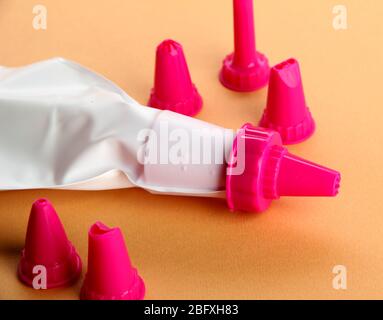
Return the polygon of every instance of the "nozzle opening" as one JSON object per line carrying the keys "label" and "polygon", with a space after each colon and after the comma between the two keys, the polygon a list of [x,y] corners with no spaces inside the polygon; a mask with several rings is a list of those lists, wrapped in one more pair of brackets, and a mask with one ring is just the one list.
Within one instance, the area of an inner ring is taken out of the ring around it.
{"label": "nozzle opening", "polygon": [[338,174],[335,179],[334,182],[333,192],[332,196],[336,196],[339,192],[340,184],[341,180],[341,176],[342,175]]}
{"label": "nozzle opening", "polygon": [[101,237],[108,234],[112,233],[117,228],[110,228],[102,223],[100,222],[96,222],[91,228],[89,232],[91,236],[96,237]]}
{"label": "nozzle opening", "polygon": [[158,49],[162,50],[166,50],[170,55],[174,56],[178,54],[178,48],[182,47],[181,46],[179,43],[171,39],[166,39],[168,40],[164,40],[158,47]]}
{"label": "nozzle opening", "polygon": [[273,67],[277,70],[282,70],[287,68],[288,67],[297,63],[297,60],[293,58],[291,58],[278,64]]}
{"label": "nozzle opening", "polygon": [[43,198],[37,200],[36,199],[35,204],[40,205],[44,205],[49,204],[49,201],[47,199]]}

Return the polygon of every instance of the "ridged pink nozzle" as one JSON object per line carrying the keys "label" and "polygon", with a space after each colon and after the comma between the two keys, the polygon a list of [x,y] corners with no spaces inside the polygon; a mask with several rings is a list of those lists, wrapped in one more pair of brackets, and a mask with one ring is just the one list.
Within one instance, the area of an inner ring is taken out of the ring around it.
{"label": "ridged pink nozzle", "polygon": [[227,56],[224,61],[220,74],[220,80],[223,85],[229,89],[240,92],[249,92],[254,91],[263,87],[268,83],[270,69],[267,58],[256,50],[256,45],[254,23],[253,0],[233,0],[234,18],[234,40],[235,48],[234,53]]}
{"label": "ridged pink nozzle", "polygon": [[172,40],[164,40],[157,48],[154,87],[152,90],[150,99],[147,105],[163,110],[168,110],[180,113],[189,116],[194,116],[202,109],[202,99],[196,87],[192,82],[187,64],[182,47],[180,44]]}
{"label": "ridged pink nozzle", "polygon": [[145,290],[144,282],[138,274],[137,270],[132,266],[120,228],[109,228],[100,222],[96,222],[90,229],[89,234],[88,261],[88,267],[87,272],[81,292],[81,299],[86,300],[141,300],[144,298]]}
{"label": "ridged pink nozzle", "polygon": [[285,153],[280,161],[279,173],[277,183],[277,190],[278,196],[333,196],[337,195],[340,184],[340,173],[303,159],[289,153]]}
{"label": "ridged pink nozzle", "polygon": [[69,241],[59,218],[55,210],[49,201],[45,199],[40,199],[33,203],[29,219],[24,249],[23,249],[18,269],[18,277],[27,285],[33,287],[33,282],[36,276],[35,268],[40,266],[45,267],[46,273],[46,289],[60,287],[72,284],[80,276],[82,268],[81,260],[74,247]]}
{"label": "ridged pink nozzle", "polygon": [[269,207],[272,201],[283,196],[337,196],[340,185],[340,173],[317,164],[308,161],[291,154],[283,147],[280,135],[275,131],[246,124],[239,132],[234,143],[230,161],[227,169],[226,186],[226,194],[229,207],[233,211],[262,212]]}
{"label": "ridged pink nozzle", "polygon": [[268,92],[267,105],[259,125],[263,127],[272,129],[279,132],[282,138],[283,144],[293,144],[301,142],[309,138],[315,130],[315,124],[311,114],[306,104],[299,65],[296,59],[290,59],[275,66],[271,69],[270,79]]}

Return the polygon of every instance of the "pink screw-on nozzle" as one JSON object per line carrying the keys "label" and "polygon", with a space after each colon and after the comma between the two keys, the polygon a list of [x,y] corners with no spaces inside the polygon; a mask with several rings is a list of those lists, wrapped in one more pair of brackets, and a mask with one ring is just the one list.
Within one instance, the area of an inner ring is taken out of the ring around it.
{"label": "pink screw-on nozzle", "polygon": [[178,43],[172,40],[165,40],[157,47],[155,75],[155,82],[148,105],[163,110],[169,110],[189,116],[194,116],[202,109],[202,99],[191,79],[187,64],[183,51],[182,46]]}
{"label": "pink screw-on nozzle", "polygon": [[144,282],[138,274],[136,269],[131,264],[120,228],[110,228],[98,221],[90,228],[89,235],[88,262],[88,269],[81,292],[81,299],[86,300],[139,300],[143,299],[145,292]]}
{"label": "pink screw-on nozzle", "polygon": [[271,69],[267,106],[259,125],[263,127],[272,129],[279,132],[282,138],[283,144],[293,144],[301,142],[309,138],[313,133],[315,129],[315,123],[307,106],[305,100],[299,65],[296,59],[290,59],[277,65]]}
{"label": "pink screw-on nozzle", "polygon": [[333,196],[337,195],[340,184],[340,173],[303,159],[289,153],[283,155],[280,164],[279,173],[277,183],[277,191],[279,196]]}
{"label": "pink screw-on nozzle", "polygon": [[223,66],[220,73],[220,80],[223,85],[229,89],[240,92],[249,92],[254,91],[263,87],[268,83],[270,69],[267,58],[256,50],[253,7],[253,0],[233,0],[234,14],[234,36],[235,48],[234,53],[227,56],[223,62]]}
{"label": "pink screw-on nozzle", "polygon": [[36,276],[35,267],[42,266],[46,268],[46,279],[47,289],[52,288],[65,286],[73,283],[80,276],[82,267],[81,260],[72,244],[69,241],[63,227],[55,210],[48,200],[44,199],[35,201],[32,207],[29,219],[25,243],[25,247],[22,253],[20,262],[18,268],[18,275],[21,280],[29,286],[33,286],[33,281]]}
{"label": "pink screw-on nozzle", "polygon": [[228,205],[232,210],[261,212],[266,210],[272,201],[282,196],[336,196],[340,185],[340,174],[335,171],[297,157],[291,154],[283,147],[280,135],[274,131],[246,124],[239,132],[234,143],[231,158],[227,171],[226,184],[226,192]]}

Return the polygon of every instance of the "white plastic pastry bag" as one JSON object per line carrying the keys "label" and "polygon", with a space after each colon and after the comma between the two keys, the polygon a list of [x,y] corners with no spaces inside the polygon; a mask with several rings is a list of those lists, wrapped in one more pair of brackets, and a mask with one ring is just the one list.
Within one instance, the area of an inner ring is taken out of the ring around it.
{"label": "white plastic pastry bag", "polygon": [[[222,196],[225,186],[225,164],[218,161],[211,161],[207,164],[186,162],[177,164],[166,162],[161,163],[140,161],[140,156],[147,154],[148,144],[159,154],[169,150],[163,146],[168,143],[159,130],[181,129],[190,132],[196,129],[201,129],[205,136],[221,132],[226,138],[225,146],[222,150],[213,145],[209,153],[226,157],[231,150],[232,132],[201,121],[166,111],[161,111],[140,105],[113,83],[75,63],[60,58],[56,58],[19,68],[0,67],[0,190],[43,188],[94,190],[121,188],[137,186],[155,192],[204,196]],[[185,144],[179,147],[179,157],[190,156],[198,150]],[[147,129],[151,134],[146,136],[143,132]],[[170,136],[170,140],[181,142]],[[153,141],[157,142],[157,146],[153,147]]]}

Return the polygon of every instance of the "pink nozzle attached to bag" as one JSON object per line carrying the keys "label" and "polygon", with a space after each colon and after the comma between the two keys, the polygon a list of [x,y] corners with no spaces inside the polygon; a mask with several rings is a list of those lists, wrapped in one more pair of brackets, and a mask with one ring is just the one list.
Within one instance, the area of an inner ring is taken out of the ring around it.
{"label": "pink nozzle attached to bag", "polygon": [[340,185],[340,173],[298,157],[289,153],[287,149],[283,147],[280,135],[274,131],[257,127],[247,124],[239,131],[234,144],[230,163],[228,167],[226,181],[226,192],[228,205],[232,211],[263,212],[268,208],[272,201],[282,196],[337,196]]}

